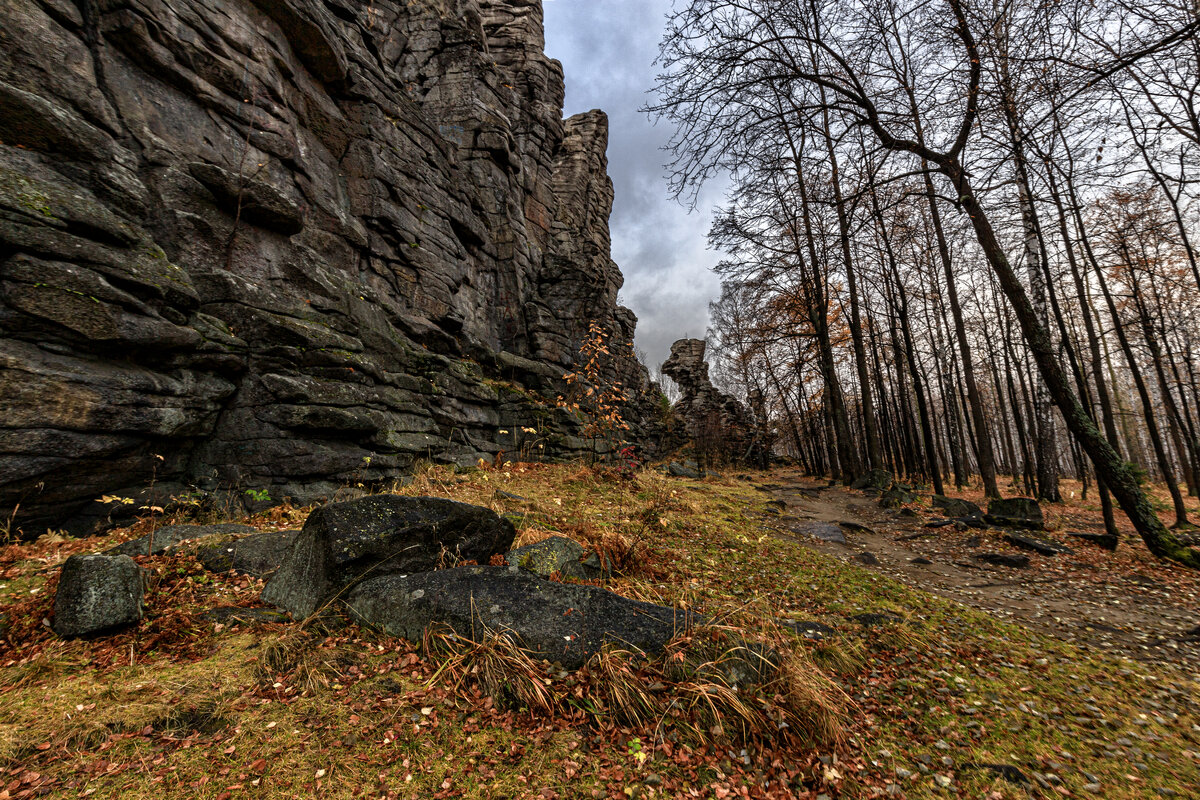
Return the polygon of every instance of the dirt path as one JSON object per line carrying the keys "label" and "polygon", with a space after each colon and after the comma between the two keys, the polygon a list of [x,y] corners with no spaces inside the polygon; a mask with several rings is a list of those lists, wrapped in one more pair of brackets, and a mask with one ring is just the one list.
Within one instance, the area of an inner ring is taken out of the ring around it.
{"label": "dirt path", "polygon": [[[818,551],[849,560],[922,589],[1030,627],[1081,646],[1102,649],[1139,660],[1163,661],[1200,668],[1200,576],[1166,566],[1139,552],[1111,555],[1085,543],[1071,543],[1074,552],[1045,557],[1009,545],[1000,529],[959,531],[952,527],[926,529],[925,522],[940,518],[925,508],[915,514],[882,509],[874,497],[839,487],[829,488],[805,480],[775,477],[782,482],[762,486],[782,511],[774,526],[781,535],[787,535]],[[986,553],[1029,555],[1028,568],[994,566],[978,561],[975,556]]]}

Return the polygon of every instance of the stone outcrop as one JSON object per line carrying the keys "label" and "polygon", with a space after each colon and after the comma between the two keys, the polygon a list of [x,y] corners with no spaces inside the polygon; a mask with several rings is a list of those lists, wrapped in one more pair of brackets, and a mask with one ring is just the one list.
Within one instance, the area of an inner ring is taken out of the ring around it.
{"label": "stone outcrop", "polygon": [[679,387],[681,397],[675,407],[677,415],[684,420],[687,433],[703,461],[727,461],[765,465],[769,455],[769,444],[766,433],[756,421],[754,415],[736,398],[719,390],[712,384],[705,356],[706,342],[696,339],[681,339],[672,344],[670,356],[660,369]]}
{"label": "stone outcrop", "polygon": [[[544,55],[541,0],[135,0],[84,2],[26,0],[0,4],[0,515],[33,536],[52,526],[83,533],[115,509],[96,500],[107,493],[154,504],[179,493],[242,497],[248,487],[307,502],[330,495],[340,484],[392,480],[421,459],[463,464],[521,450],[564,457],[588,450],[576,419],[552,403],[593,320],[629,351],[635,317],[615,302],[622,278],[609,253],[608,217],[614,193],[606,171],[607,120],[598,110],[563,121],[562,66]],[[650,389],[644,370],[629,356],[605,368],[639,397]],[[637,425],[649,416],[632,407],[625,417]]]}

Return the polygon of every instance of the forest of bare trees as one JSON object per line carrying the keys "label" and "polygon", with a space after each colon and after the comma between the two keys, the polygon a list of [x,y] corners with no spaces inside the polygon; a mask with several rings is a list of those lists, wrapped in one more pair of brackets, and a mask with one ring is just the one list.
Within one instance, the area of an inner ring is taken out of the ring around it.
{"label": "forest of bare trees", "polygon": [[1100,497],[1109,531],[1116,533],[1115,508],[1124,511],[1155,554],[1197,567],[1200,560],[1160,519],[1141,488],[1146,477],[1170,487],[1175,529],[1189,524],[1184,494],[1200,495],[1200,269],[1197,265],[1200,145],[1200,8],[1194,0],[1059,2],[980,0],[688,0],[673,11],[662,47],[658,99],[648,109],[675,126],[670,167],[674,189],[685,201],[714,176],[728,176],[731,188],[711,230],[711,244],[722,253],[723,296],[713,305],[710,338],[729,387],[766,397],[778,447],[810,470],[847,481],[876,468],[931,482],[936,492],[977,481],[990,497],[1019,492],[1058,501],[1060,476],[1076,478]]}

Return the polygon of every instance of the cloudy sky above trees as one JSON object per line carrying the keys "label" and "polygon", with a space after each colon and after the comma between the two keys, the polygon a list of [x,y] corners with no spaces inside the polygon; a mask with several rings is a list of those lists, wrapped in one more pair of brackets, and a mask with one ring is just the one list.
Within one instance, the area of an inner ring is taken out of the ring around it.
{"label": "cloudy sky above trees", "polygon": [[672,341],[687,336],[703,339],[708,320],[707,304],[719,293],[719,281],[709,269],[719,258],[705,246],[711,210],[721,199],[719,187],[709,187],[692,213],[668,196],[663,166],[669,155],[660,149],[672,133],[665,122],[655,126],[649,116],[637,110],[647,102],[657,69],[653,65],[671,0],[545,0],[547,54],[563,62],[566,78],[566,115],[601,107],[610,117],[609,170],[615,185],[616,198],[611,223],[613,255],[626,277],[621,300],[639,316],[637,343],[654,369],[667,357]]}

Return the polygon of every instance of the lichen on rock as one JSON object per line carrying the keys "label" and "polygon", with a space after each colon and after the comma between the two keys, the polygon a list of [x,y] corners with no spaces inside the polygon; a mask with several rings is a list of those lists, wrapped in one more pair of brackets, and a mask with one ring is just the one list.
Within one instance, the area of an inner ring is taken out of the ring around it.
{"label": "lichen on rock", "polygon": [[[158,495],[261,489],[275,499],[318,500],[344,484],[395,479],[421,459],[464,465],[517,452],[529,443],[513,432],[536,428],[539,456],[572,456],[581,423],[552,406],[592,321],[628,348],[636,319],[616,303],[622,276],[610,257],[608,219],[614,192],[606,172],[607,118],[597,110],[564,120],[562,67],[544,54],[541,0],[375,0],[130,0],[81,15],[70,4],[33,0],[0,8],[0,387],[5,436],[0,453],[0,514],[32,536],[54,526],[85,533],[113,511],[94,499],[155,483]],[[625,417],[637,426],[652,416],[646,371],[630,358],[610,368],[635,399]],[[498,394],[488,381],[503,381],[519,390]]]}

